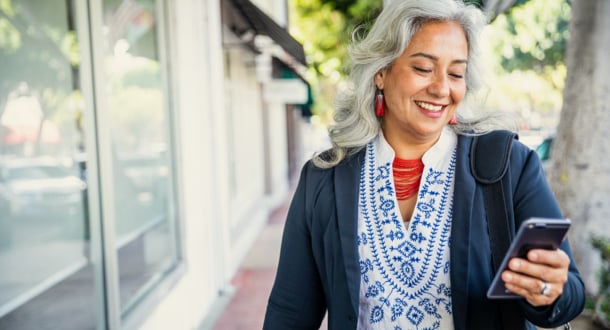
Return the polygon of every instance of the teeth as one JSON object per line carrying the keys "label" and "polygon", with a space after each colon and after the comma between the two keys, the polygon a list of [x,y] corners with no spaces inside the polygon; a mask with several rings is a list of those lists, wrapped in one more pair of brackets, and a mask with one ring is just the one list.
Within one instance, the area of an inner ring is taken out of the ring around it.
{"label": "teeth", "polygon": [[416,102],[417,105],[427,110],[432,111],[441,111],[443,107],[444,106],[438,105],[434,105],[427,103],[420,102]]}

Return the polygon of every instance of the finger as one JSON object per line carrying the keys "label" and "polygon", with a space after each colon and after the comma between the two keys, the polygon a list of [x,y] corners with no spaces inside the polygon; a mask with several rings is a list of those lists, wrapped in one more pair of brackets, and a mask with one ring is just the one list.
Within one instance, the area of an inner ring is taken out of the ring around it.
{"label": "finger", "polygon": [[[509,269],[515,272],[518,272],[528,276],[549,282],[565,283],[567,280],[569,261],[567,264],[561,263],[557,266],[551,266],[545,263],[535,263],[542,261],[534,252],[534,258],[536,261],[514,258],[509,262]],[[558,259],[562,258],[560,253],[558,253]]]}
{"label": "finger", "polygon": [[528,302],[534,306],[540,306],[552,304],[562,292],[562,285],[554,283],[547,283],[547,288],[543,293],[544,284],[543,286],[544,281],[521,274],[509,271],[502,272],[502,278],[505,283],[505,287],[510,291],[525,298]]}
{"label": "finger", "polygon": [[548,290],[543,294],[542,290],[543,284],[539,280],[538,285],[541,286],[532,290],[532,288],[529,284],[525,287],[507,283],[506,288],[512,292],[523,297],[533,306],[543,306],[552,304],[556,299],[559,296],[552,285],[547,286]]}
{"label": "finger", "polygon": [[520,273],[516,273],[508,271],[504,271],[502,275],[502,279],[509,290],[508,286],[514,287],[518,291],[513,291],[513,292],[527,296],[533,296],[538,294],[541,292],[542,286],[543,281],[537,278],[531,277]]}
{"label": "finger", "polygon": [[528,252],[527,256],[527,260],[539,264],[545,264],[557,268],[568,268],[570,261],[568,255],[564,251],[559,249],[553,250],[533,249]]}

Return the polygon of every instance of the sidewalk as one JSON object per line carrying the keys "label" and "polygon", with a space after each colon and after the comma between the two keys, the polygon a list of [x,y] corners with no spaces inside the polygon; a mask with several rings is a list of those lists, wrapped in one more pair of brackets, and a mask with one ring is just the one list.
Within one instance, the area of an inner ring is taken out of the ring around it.
{"label": "sidewalk", "polygon": [[261,232],[231,283],[237,289],[230,302],[215,324],[212,330],[254,330],[262,328],[268,298],[274,280],[278,262],[281,239],[285,219],[292,193],[287,196],[286,201],[270,215],[267,224]]}
{"label": "sidewalk", "polygon": [[[294,191],[291,189],[280,206],[271,213],[267,223],[248,253],[238,271],[231,281],[231,285],[235,288],[235,292],[225,309],[215,322],[211,330],[258,330],[262,329],[267,303],[274,279],[279,259],[280,248],[285,219]],[[314,152],[328,149],[330,144],[326,127],[321,125],[308,125],[303,127],[304,144],[303,159],[309,159]],[[298,174],[293,180],[296,189]],[[323,322],[321,329],[327,329],[326,322]]]}

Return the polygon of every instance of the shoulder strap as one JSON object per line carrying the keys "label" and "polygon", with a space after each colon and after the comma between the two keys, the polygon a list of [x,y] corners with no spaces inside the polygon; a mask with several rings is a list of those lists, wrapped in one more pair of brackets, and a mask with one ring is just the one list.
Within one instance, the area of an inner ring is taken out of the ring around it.
{"label": "shoulder strap", "polygon": [[471,157],[470,159],[471,171],[476,180],[482,185],[486,212],[488,219],[488,228],[490,235],[490,240],[492,251],[492,259],[495,271],[500,266],[503,256],[508,249],[512,236],[510,222],[506,208],[507,207],[503,188],[502,179],[508,168],[508,160],[510,156],[512,141],[516,138],[516,134],[511,132],[502,130],[474,137],[471,147]]}
{"label": "shoulder strap", "polygon": [[508,168],[508,161],[510,154],[513,140],[517,138],[517,134],[513,132],[505,130],[493,131],[484,135],[474,137],[471,147],[471,155],[470,163],[472,173],[477,181],[484,184],[490,184],[499,181],[504,175]]}
{"label": "shoulder strap", "polygon": [[[471,147],[471,157],[470,162],[472,174],[482,187],[492,254],[492,262],[495,273],[497,272],[504,255],[508,249],[513,236],[507,209],[507,204],[504,192],[503,178],[507,172],[511,149],[513,140],[518,137],[514,132],[501,130],[482,135],[474,138]],[[508,301],[500,303],[500,312],[504,329],[525,329],[525,319],[516,303]]]}

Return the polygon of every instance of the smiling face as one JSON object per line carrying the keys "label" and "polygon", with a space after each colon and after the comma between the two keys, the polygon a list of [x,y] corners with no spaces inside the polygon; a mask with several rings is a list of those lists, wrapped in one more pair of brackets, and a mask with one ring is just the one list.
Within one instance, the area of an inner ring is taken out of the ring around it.
{"label": "smiling face", "polygon": [[409,44],[400,57],[395,60],[391,67],[378,73],[375,77],[376,86],[384,91],[386,106],[386,113],[382,120],[382,129],[388,142],[401,140],[409,143],[424,144],[433,144],[438,138],[443,128],[449,121],[464,97],[466,90],[465,78],[468,55],[468,45],[465,32],[458,22],[431,22],[423,25],[413,36]]}

